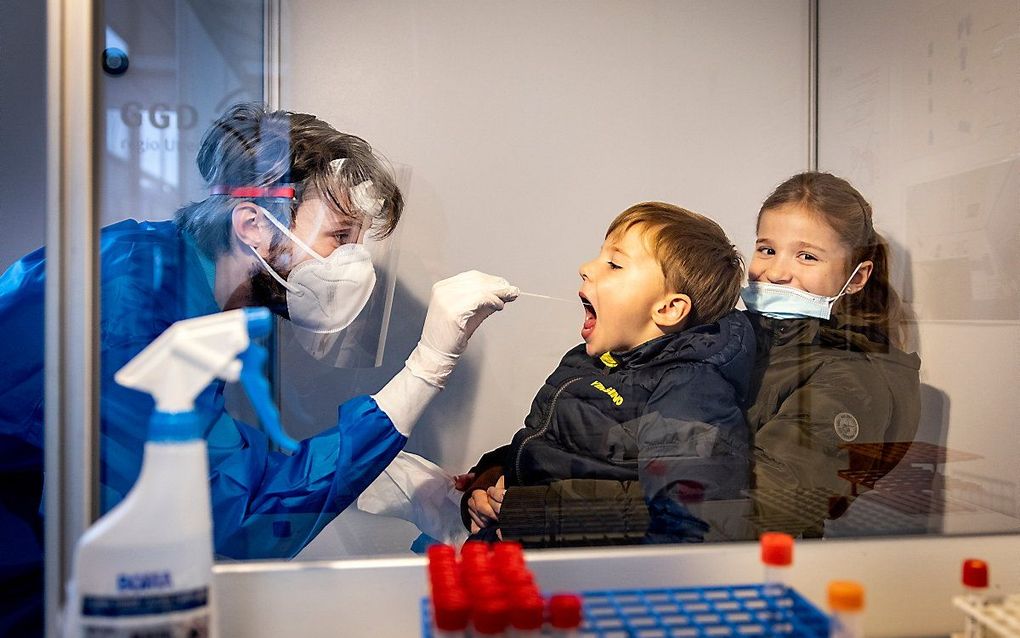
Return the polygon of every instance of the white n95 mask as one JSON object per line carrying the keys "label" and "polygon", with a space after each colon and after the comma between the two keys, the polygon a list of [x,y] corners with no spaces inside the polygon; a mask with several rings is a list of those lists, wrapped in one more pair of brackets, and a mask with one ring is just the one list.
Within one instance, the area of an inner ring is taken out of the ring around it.
{"label": "white n95 mask", "polygon": [[299,327],[317,334],[331,334],[339,332],[350,325],[365,307],[376,284],[376,275],[370,252],[363,245],[355,243],[341,245],[327,257],[323,257],[314,251],[288,228],[267,211],[263,210],[264,216],[312,258],[294,266],[285,281],[252,246],[252,250],[269,275],[285,288],[290,321]]}
{"label": "white n95 mask", "polygon": [[764,282],[750,281],[741,291],[740,296],[749,311],[776,319],[789,319],[816,318],[826,320],[830,318],[833,304],[846,293],[846,289],[862,264],[858,264],[837,295],[831,297],[815,294],[789,286]]}

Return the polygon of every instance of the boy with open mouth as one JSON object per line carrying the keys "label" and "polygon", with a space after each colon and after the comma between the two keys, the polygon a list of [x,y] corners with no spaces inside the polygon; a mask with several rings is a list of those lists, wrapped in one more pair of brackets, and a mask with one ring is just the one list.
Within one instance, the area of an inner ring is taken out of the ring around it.
{"label": "boy with open mouth", "polygon": [[631,206],[611,223],[598,257],[580,266],[580,300],[585,313],[580,335],[585,342],[570,350],[539,391],[521,429],[509,444],[486,454],[472,470],[476,478],[464,495],[462,511],[465,525],[481,538],[515,538],[533,546],[703,539],[706,525],[691,513],[691,502],[737,497],[747,485],[750,435],[741,411],[753,365],[755,336],[747,319],[734,309],[744,273],[740,256],[716,222],[676,206],[653,202]]}

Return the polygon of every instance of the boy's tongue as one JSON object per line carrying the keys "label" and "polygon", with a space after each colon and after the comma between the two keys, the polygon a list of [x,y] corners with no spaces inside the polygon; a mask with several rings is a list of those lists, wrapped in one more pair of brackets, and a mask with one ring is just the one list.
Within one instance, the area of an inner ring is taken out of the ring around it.
{"label": "boy's tongue", "polygon": [[581,336],[583,340],[587,340],[588,338],[594,330],[597,320],[596,316],[590,307],[586,306],[584,307],[585,313],[585,317],[581,332]]}

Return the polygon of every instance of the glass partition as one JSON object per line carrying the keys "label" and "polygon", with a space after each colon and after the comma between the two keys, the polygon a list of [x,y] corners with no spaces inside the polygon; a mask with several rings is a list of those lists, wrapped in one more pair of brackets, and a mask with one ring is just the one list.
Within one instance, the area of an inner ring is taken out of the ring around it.
{"label": "glass partition", "polygon": [[[436,463],[447,476],[468,472],[487,453],[513,442],[510,452],[478,469],[478,487],[508,488],[507,514],[498,533],[541,547],[750,538],[755,532],[750,490],[750,437],[737,406],[752,368],[753,351],[735,364],[736,375],[685,379],[695,362],[673,357],[667,343],[652,344],[646,358],[662,357],[651,372],[623,356],[616,370],[598,360],[606,349],[619,350],[587,327],[582,291],[604,327],[634,318],[613,315],[615,300],[578,276],[583,263],[597,269],[607,229],[617,215],[638,202],[666,201],[717,220],[729,239],[749,261],[754,239],[754,216],[768,190],[809,162],[809,3],[641,3],[622,6],[522,4],[507,6],[452,4],[441,5],[295,2],[284,5],[282,104],[322,116],[362,135],[394,161],[412,167],[386,352],[379,368],[326,372],[295,347],[283,350],[282,407],[293,427],[311,435],[334,417],[337,401],[364,392],[375,392],[400,370],[419,338],[434,282],[472,268],[504,277],[527,293],[480,325],[443,391],[421,416],[406,449]],[[396,517],[369,516],[365,511],[402,512],[367,497],[345,512],[298,556],[311,559],[362,553],[405,553],[422,530]],[[463,540],[469,531],[450,479],[408,461],[398,477],[418,476],[426,485],[415,495],[443,524],[411,512],[434,538]],[[734,275],[692,272],[707,288]],[[579,349],[583,329],[594,340],[589,353]],[[702,393],[703,403],[684,401],[689,393]],[[300,70],[329,68],[328,77]],[[343,38],[333,37],[335,25],[345,25]],[[667,363],[683,369],[660,376]],[[731,309],[738,285],[729,284]],[[730,342],[715,334],[715,348]]]}
{"label": "glass partition", "polygon": [[[499,533],[539,547],[754,538],[764,530],[783,530],[801,537],[1016,532],[1016,489],[1007,465],[1012,438],[991,424],[1008,420],[1015,357],[996,354],[1015,345],[1016,105],[1016,8],[1008,3],[868,4],[849,7],[823,1],[818,8],[817,139],[811,139],[808,3],[739,7],[690,3],[609,9],[431,7],[427,10],[292,2],[285,11],[283,56],[293,70],[341,59],[330,80],[292,71],[282,82],[284,103],[348,122],[415,171],[391,321],[405,337],[374,371],[349,372],[325,393],[311,368],[299,396],[283,397],[284,411],[326,419],[340,393],[374,391],[400,368],[417,335],[433,282],[467,267],[502,274],[528,292],[566,300],[591,291],[577,272],[597,256],[611,219],[635,202],[662,199],[716,219],[744,255],[752,278],[834,297],[850,278],[847,299],[821,303],[834,317],[797,322],[750,313],[757,350],[743,407],[749,436],[746,476],[730,464],[740,446],[695,448],[700,427],[723,419],[657,410],[619,419],[597,401],[645,401],[628,386],[637,375],[597,362],[579,371],[564,359],[586,320],[583,307],[524,295],[479,330],[448,389],[423,416],[407,447],[456,474],[477,466],[485,453],[511,443],[501,485],[478,483],[506,492]],[[836,242],[849,249],[823,290],[769,273],[758,212],[776,186],[808,166],[810,145],[817,144],[819,169],[849,180],[850,207],[868,215],[866,240]],[[309,558],[364,551],[400,551],[420,530],[348,510],[301,555]],[[649,421],[664,423],[693,448],[645,455]],[[862,289],[889,301],[883,280],[899,295],[901,313],[864,311]],[[358,24],[356,32],[331,40],[322,24]],[[888,241],[887,274],[877,266],[876,234]],[[860,262],[871,284],[854,278]]]}
{"label": "glass partition", "polygon": [[[99,55],[95,89],[96,213],[104,230],[99,247],[101,327],[101,446],[107,462],[101,466],[99,505],[104,513],[122,500],[133,485],[141,465],[150,400],[117,384],[112,376],[148,342],[178,319],[218,311],[202,268],[211,264],[197,259],[194,252],[172,240],[178,236],[173,219],[178,208],[209,198],[209,187],[196,160],[205,131],[233,104],[264,101],[266,32],[263,0],[224,3],[181,1],[153,3],[108,0],[101,3],[96,35]],[[258,422],[243,395],[230,385],[225,399],[235,414],[253,424]]]}
{"label": "glass partition", "polygon": [[[96,32],[95,135],[100,367],[100,510],[121,502],[138,474],[151,401],[114,383],[113,374],[174,321],[243,306],[267,305],[279,315],[270,372],[285,429],[305,443],[297,455],[281,452],[264,436],[246,398],[219,383],[198,401],[207,414],[217,555],[221,558],[327,558],[406,553],[430,542],[503,537],[538,547],[751,540],[767,529],[812,537],[1017,532],[1016,439],[1006,429],[1016,406],[1018,181],[1017,8],[1012,3],[818,3],[818,66],[813,66],[809,2],[511,5],[331,2],[137,3],[106,0]],[[29,182],[4,170],[5,268],[40,243],[28,214],[43,204],[9,199]],[[521,294],[478,327],[476,298],[493,280],[433,284],[470,269],[506,278]],[[774,189],[808,167],[817,143],[818,168],[844,178],[825,201]],[[825,215],[863,219],[864,242]],[[858,303],[884,282],[880,310]],[[884,273],[875,233],[887,240],[890,268]],[[905,322],[889,308],[896,290]],[[817,128],[811,108],[817,67]],[[437,334],[459,335],[448,348]],[[40,407],[42,396],[17,400]]]}
{"label": "glass partition", "polygon": [[103,68],[96,91],[97,143],[101,143],[99,205],[104,226],[126,219],[169,219],[183,203],[205,198],[207,189],[195,161],[203,133],[231,104],[264,100],[264,2],[253,0],[229,3],[187,2],[141,3],[107,0],[103,4],[103,24],[98,26]]}
{"label": "glass partition", "polygon": [[819,129],[819,167],[847,177],[868,197],[874,209],[876,228],[890,241],[893,281],[909,311],[908,346],[920,356],[919,419],[915,440],[893,473],[883,478],[848,473],[847,479],[870,490],[852,506],[873,533],[963,533],[1017,531],[1017,476],[1012,460],[1020,449],[1009,431],[1009,416],[1020,407],[1012,387],[1020,372],[1016,351],[1020,327],[1018,250],[1020,238],[1020,103],[1015,69],[1020,60],[1017,5],[1009,2],[916,2],[843,4],[820,2]]}
{"label": "glass partition", "polygon": [[[5,364],[0,376],[0,391],[5,407],[0,410],[0,548],[0,591],[5,592],[0,607],[0,635],[38,635],[43,629],[43,571],[44,539],[42,505],[44,450],[40,431],[28,441],[14,434],[25,414],[14,407],[22,401],[31,401],[37,421],[41,422],[41,393],[43,382],[44,315],[41,302],[24,312],[0,300],[0,321],[8,330],[7,343],[13,339],[14,324],[27,333],[21,344],[39,354],[30,366],[20,365],[11,355],[10,344],[3,349]],[[0,299],[6,298],[12,275],[6,272],[25,255],[45,244],[47,183],[46,14],[44,3],[21,3],[17,11],[10,11],[0,25],[0,40],[6,53],[0,56],[0,84],[19,89],[0,91],[0,218],[5,228],[0,244]],[[23,395],[13,387],[16,382],[30,387]],[[17,59],[8,52],[18,50]]]}

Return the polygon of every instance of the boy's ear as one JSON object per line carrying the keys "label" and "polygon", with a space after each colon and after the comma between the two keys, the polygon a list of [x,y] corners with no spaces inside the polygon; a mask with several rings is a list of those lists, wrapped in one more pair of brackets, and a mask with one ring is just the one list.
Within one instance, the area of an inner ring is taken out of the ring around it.
{"label": "boy's ear", "polygon": [[653,310],[652,317],[654,322],[666,332],[681,327],[691,311],[692,303],[688,295],[680,293],[675,293],[664,296]]}
{"label": "boy's ear", "polygon": [[231,223],[234,235],[238,241],[252,248],[259,249],[265,238],[260,223],[262,214],[260,208],[253,203],[245,201],[234,206],[231,216]]}

